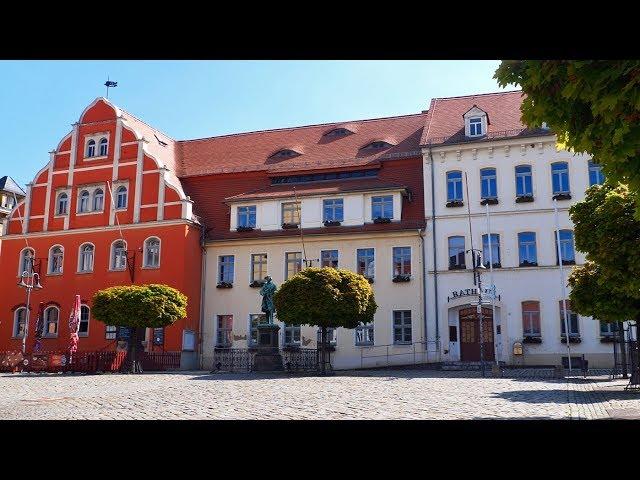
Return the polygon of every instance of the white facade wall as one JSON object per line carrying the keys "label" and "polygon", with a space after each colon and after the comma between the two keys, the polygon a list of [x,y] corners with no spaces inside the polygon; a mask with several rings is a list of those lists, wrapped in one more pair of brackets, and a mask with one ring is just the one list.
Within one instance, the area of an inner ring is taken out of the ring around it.
{"label": "white facade wall", "polygon": [[[374,321],[374,346],[355,346],[355,330],[337,329],[337,347],[331,354],[331,362],[334,369],[346,369],[418,362],[422,363],[425,359],[424,331],[422,270],[421,241],[418,230],[410,231],[345,235],[305,235],[306,257],[314,260],[313,265],[318,267],[321,250],[338,250],[340,268],[356,271],[356,249],[361,248],[375,248],[375,278],[373,286],[378,307]],[[249,287],[251,280],[251,254],[267,253],[267,271],[277,286],[285,281],[285,252],[303,252],[299,237],[293,236],[285,238],[267,238],[209,242],[206,247],[206,283],[203,340],[204,367],[208,368],[212,365],[216,336],[216,315],[233,315],[232,348],[247,348],[250,324],[250,314],[261,314],[261,298],[258,288]],[[393,247],[411,246],[412,273],[410,282],[393,283],[392,254]],[[412,319],[412,335],[413,345],[393,345],[393,310],[410,310]],[[233,289],[217,289],[218,258],[222,255],[234,255],[234,276]],[[313,348],[317,347],[317,328],[303,325],[301,332],[302,348]],[[280,326],[280,346],[284,345],[284,326],[275,320]]]}
{"label": "white facade wall", "polygon": [[[496,302],[496,324],[500,325],[501,334],[497,336],[500,359],[510,364],[560,364],[562,356],[567,356],[566,344],[561,343],[559,302],[562,298],[560,270],[556,263],[555,218],[553,210],[551,164],[557,161],[568,162],[571,200],[557,200],[560,229],[574,229],[567,210],[571,205],[582,200],[589,185],[588,157],[556,150],[555,136],[540,137],[434,147],[431,152],[424,148],[425,215],[427,219],[427,298],[428,338],[435,341],[438,334],[442,361],[460,360],[458,310],[478,298],[466,297],[451,299],[453,290],[474,288],[470,254],[466,256],[467,270],[448,270],[448,236],[465,236],[465,249],[471,248],[467,204],[471,209],[473,240],[473,248],[482,249],[482,235],[487,233],[486,207],[481,205],[480,169],[487,167],[496,167],[498,204],[489,206],[491,231],[500,235],[501,268],[494,268],[494,280],[500,300]],[[600,342],[599,323],[588,317],[579,317],[580,344],[571,344],[571,356],[585,355],[591,366],[609,366],[613,361],[611,344]],[[513,344],[523,340],[521,302],[528,300],[540,301],[542,344],[524,344],[524,356],[512,355]],[[458,170],[468,176],[468,192],[463,189],[464,207],[447,208],[447,171]],[[524,164],[531,165],[534,201],[530,203],[515,203],[516,193],[515,167]],[[538,267],[519,267],[518,232],[535,232]],[[431,157],[433,161],[436,225],[436,237],[433,237]],[[458,342],[450,342],[449,325],[457,326]],[[490,276],[488,268],[483,276],[483,287],[490,286]],[[576,251],[576,265],[584,263],[584,255]],[[564,266],[565,283],[572,267]],[[434,270],[437,270],[438,291],[436,295]],[[435,268],[433,256],[434,246],[436,250]],[[436,334],[436,309],[438,326]]]}

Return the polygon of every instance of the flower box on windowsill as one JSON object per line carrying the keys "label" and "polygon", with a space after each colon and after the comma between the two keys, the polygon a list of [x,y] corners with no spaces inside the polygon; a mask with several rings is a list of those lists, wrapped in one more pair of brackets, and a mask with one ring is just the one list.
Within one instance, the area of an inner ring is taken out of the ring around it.
{"label": "flower box on windowsill", "polygon": [[232,288],[233,286],[233,284],[229,282],[221,282],[217,284],[216,288]]}
{"label": "flower box on windowsill", "polygon": [[453,208],[460,207],[464,206],[464,202],[461,200],[454,200],[446,202],[446,206],[448,208]]}
{"label": "flower box on windowsill", "polygon": [[340,226],[342,222],[338,221],[324,221],[323,223],[325,227],[329,227]]}
{"label": "flower box on windowsill", "polygon": [[464,270],[466,269],[466,265],[449,265],[449,270]]}
{"label": "flower box on windowsill", "polygon": [[378,217],[373,220],[373,223],[380,224],[384,224],[391,223],[391,219],[386,217]]}
{"label": "flower box on windowsill", "polygon": [[522,267],[536,267],[538,266],[537,262],[530,262],[525,260],[525,261],[520,262],[519,266]]}
{"label": "flower box on windowsill", "polygon": [[552,199],[555,200],[570,200],[572,197],[570,193],[559,193],[554,195],[553,195]]}
{"label": "flower box on windowsill", "polygon": [[253,231],[254,229],[254,227],[248,226],[240,226],[235,230],[238,232],[246,232]]}
{"label": "flower box on windowsill", "polygon": [[532,202],[534,201],[534,197],[531,195],[520,195],[516,197],[515,202],[518,203],[525,203]]}
{"label": "flower box on windowsill", "polygon": [[394,276],[392,281],[396,283],[407,282],[408,282],[411,280],[411,276],[408,274],[403,274]]}
{"label": "flower box on windowsill", "polygon": [[252,288],[261,288],[264,284],[266,282],[262,281],[255,280],[251,282],[249,286]]}
{"label": "flower box on windowsill", "polygon": [[[581,343],[581,338],[578,336],[570,336],[569,339],[569,343]],[[561,339],[561,343],[566,343],[566,336],[564,335],[562,335]]]}
{"label": "flower box on windowsill", "polygon": [[615,336],[611,335],[606,335],[608,336],[603,336],[600,338],[600,342],[603,343],[613,343],[617,342],[617,340]]}
{"label": "flower box on windowsill", "polygon": [[542,342],[542,338],[538,336],[525,336],[522,342],[522,343],[535,344],[541,344]]}
{"label": "flower box on windowsill", "polygon": [[564,260],[563,258],[562,264],[563,266],[566,265],[576,265],[575,260]]}
{"label": "flower box on windowsill", "polygon": [[499,203],[498,200],[498,198],[485,198],[480,202],[482,206],[487,205],[495,205]]}
{"label": "flower box on windowsill", "polygon": [[299,227],[299,225],[298,224],[290,223],[283,223],[282,225],[282,229],[298,229]]}

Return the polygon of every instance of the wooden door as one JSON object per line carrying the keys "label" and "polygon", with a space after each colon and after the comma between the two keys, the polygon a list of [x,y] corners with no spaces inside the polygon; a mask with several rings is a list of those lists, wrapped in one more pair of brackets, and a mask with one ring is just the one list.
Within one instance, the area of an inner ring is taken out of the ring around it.
{"label": "wooden door", "polygon": [[[462,309],[459,311],[460,331],[460,352],[462,361],[480,361],[480,343],[479,318],[476,307]],[[483,308],[483,330],[484,358],[486,362],[494,359],[493,333],[493,321],[491,309]]]}

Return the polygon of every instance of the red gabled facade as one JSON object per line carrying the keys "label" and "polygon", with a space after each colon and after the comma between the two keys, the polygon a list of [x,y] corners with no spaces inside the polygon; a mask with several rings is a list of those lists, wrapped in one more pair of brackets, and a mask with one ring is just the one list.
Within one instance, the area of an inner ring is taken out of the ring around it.
{"label": "red gabled facade", "polygon": [[[107,350],[115,348],[117,342],[107,334],[105,325],[91,318],[90,312],[93,294],[100,289],[115,285],[163,283],[176,288],[188,296],[188,316],[165,330],[164,345],[154,347],[168,351],[182,351],[183,330],[198,333],[199,321],[201,262],[200,227],[191,212],[191,201],[186,197],[176,174],[175,141],[100,97],[86,109],[73,129],[50,154],[50,162],[39,171],[28,188],[26,199],[15,209],[8,221],[8,235],[4,237],[0,268],[3,273],[0,279],[2,321],[0,325],[0,350],[19,350],[22,344],[15,312],[25,306],[26,292],[18,284],[25,249],[32,249],[43,289],[32,292],[28,349],[32,349],[35,320],[39,303],[59,309],[58,322],[42,340],[44,351],[65,350],[69,344],[68,320],[74,296],[78,293],[89,312],[88,328],[80,336],[79,351]],[[125,241],[129,265],[115,264],[113,256],[114,242]],[[159,257],[145,261],[147,239],[159,240]],[[80,255],[83,246],[93,249],[92,259]],[[60,268],[53,256],[61,250],[63,254]],[[88,204],[79,197],[84,190],[89,193]],[[62,195],[66,195],[66,210],[61,209]],[[125,192],[118,200],[117,192],[122,186]]]}

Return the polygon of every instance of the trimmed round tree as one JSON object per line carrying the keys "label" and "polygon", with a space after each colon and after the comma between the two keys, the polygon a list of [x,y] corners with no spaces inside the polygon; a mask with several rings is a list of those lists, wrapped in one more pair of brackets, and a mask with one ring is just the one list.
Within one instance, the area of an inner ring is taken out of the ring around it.
{"label": "trimmed round tree", "polygon": [[344,269],[310,267],[303,270],[282,284],[274,296],[274,302],[279,320],[287,324],[296,325],[309,325],[319,327],[322,333],[321,342],[321,370],[325,374],[325,349],[327,342],[327,329],[341,327],[353,329],[362,323],[372,323],[377,308],[372,287],[366,277]]}
{"label": "trimmed round tree", "polygon": [[142,285],[116,286],[97,291],[94,295],[92,311],[93,317],[107,325],[131,328],[131,337],[128,343],[128,356],[131,360],[131,373],[143,372],[137,357],[136,351],[138,344],[138,328],[157,328],[169,326],[178,320],[186,317],[187,297],[176,289],[162,284]]}

